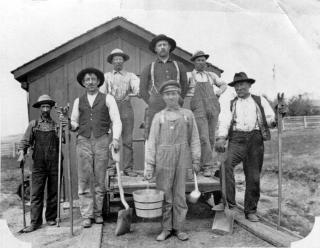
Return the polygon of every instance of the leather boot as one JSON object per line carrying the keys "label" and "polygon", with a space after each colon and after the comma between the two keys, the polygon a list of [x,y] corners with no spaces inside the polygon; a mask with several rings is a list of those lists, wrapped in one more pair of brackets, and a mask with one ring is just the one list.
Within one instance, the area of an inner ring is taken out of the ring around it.
{"label": "leather boot", "polygon": [[164,230],[157,236],[156,240],[159,241],[163,241],[167,239],[171,234],[171,231],[165,230]]}

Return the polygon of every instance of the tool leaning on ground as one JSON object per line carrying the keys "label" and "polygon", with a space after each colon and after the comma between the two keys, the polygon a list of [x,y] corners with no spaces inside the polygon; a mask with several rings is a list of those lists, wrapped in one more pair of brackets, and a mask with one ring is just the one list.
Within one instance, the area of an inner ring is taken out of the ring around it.
{"label": "tool leaning on ground", "polygon": [[223,162],[221,162],[221,157],[222,157],[220,153],[218,153],[218,163],[220,167],[221,172],[222,192],[222,197],[224,202],[224,206],[225,206],[223,211],[215,211],[214,222],[213,220],[212,230],[218,231],[222,231],[231,234],[233,233],[234,215],[233,211],[229,209],[229,206],[227,201],[226,190],[226,182],[225,167]]}
{"label": "tool leaning on ground", "polygon": [[25,199],[24,182],[24,159],[23,157],[19,157],[18,160],[21,171],[21,184],[22,182],[21,193],[22,204],[23,214],[23,229],[19,230],[18,233],[23,233],[25,228],[26,228],[26,224],[25,211]]}
{"label": "tool leaning on ground", "polygon": [[120,198],[123,205],[124,205],[125,209],[121,210],[118,211],[117,226],[116,224],[115,235],[118,236],[130,232],[130,225],[131,227],[133,209],[129,207],[128,203],[126,202],[122,185],[119,162],[120,164],[120,151],[116,152],[113,146],[109,147],[111,148],[112,157],[116,164],[116,168],[118,181],[118,185],[120,194]]}

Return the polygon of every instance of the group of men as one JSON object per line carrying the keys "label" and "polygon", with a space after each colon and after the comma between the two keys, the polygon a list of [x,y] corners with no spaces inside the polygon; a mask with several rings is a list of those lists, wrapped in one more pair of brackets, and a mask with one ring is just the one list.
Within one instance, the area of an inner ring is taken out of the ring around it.
{"label": "group of men", "polygon": [[[95,68],[86,68],[78,73],[77,81],[85,90],[85,94],[75,99],[70,120],[62,114],[59,117],[63,125],[69,125],[70,130],[77,132],[76,151],[78,174],[78,192],[83,225],[86,229],[94,223],[103,224],[102,211],[103,198],[106,192],[105,183],[106,170],[109,166],[109,147],[118,151],[120,147],[120,136],[122,140],[124,174],[133,177],[138,176],[133,167],[133,156],[132,137],[134,118],[130,97],[135,96],[141,97],[148,104],[145,120],[146,151],[144,177],[149,180],[155,176],[157,188],[164,191],[162,230],[156,239],[161,242],[174,233],[179,240],[188,240],[188,235],[182,230],[187,210],[185,191],[186,170],[190,167],[197,173],[201,172],[205,176],[212,176],[213,158],[213,149],[219,152],[224,152],[228,140],[227,158],[224,164],[226,169],[227,200],[231,208],[235,207],[235,186],[233,168],[242,161],[246,178],[245,209],[246,217],[252,221],[257,221],[256,211],[259,198],[260,173],[263,161],[263,141],[270,139],[269,127],[275,125],[275,115],[270,105],[264,98],[250,94],[250,87],[255,81],[242,72],[235,74],[234,80],[228,85],[235,88],[237,96],[225,106],[219,104],[219,97],[227,88],[227,84],[214,73],[206,70],[206,61],[209,55],[201,51],[194,53],[191,59],[195,67],[192,72],[187,72],[183,64],[173,59],[171,52],[176,48],[176,42],[171,38],[164,35],[158,35],[150,43],[149,49],[156,54],[156,60],[144,68],[139,79],[135,74],[124,70],[124,63],[131,58],[120,49],[114,49],[107,58],[108,63],[113,64],[113,71],[104,73]],[[19,148],[20,160],[23,159],[28,147],[33,147],[33,159],[31,195],[31,225],[23,231],[30,232],[39,228],[42,224],[43,196],[45,183],[47,179],[47,197],[46,220],[48,225],[56,225],[57,205],[58,125],[51,119],[50,112],[55,103],[48,95],[42,95],[32,107],[40,108],[40,118],[30,122]],[[217,135],[214,134],[218,123]]]}

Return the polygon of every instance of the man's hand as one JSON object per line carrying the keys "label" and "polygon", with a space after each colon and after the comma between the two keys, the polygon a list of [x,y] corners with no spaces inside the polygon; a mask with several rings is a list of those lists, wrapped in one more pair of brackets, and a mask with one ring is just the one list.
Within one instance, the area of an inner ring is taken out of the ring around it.
{"label": "man's hand", "polygon": [[215,145],[215,149],[217,152],[221,152],[221,153],[225,152],[226,140],[224,137],[219,137],[216,142]]}
{"label": "man's hand", "polygon": [[193,163],[192,166],[193,166],[193,170],[197,175],[199,173],[200,169],[200,165],[197,163]]}
{"label": "man's hand", "polygon": [[148,169],[144,171],[144,176],[146,179],[147,180],[151,180],[153,176],[154,171],[152,169]]}
{"label": "man's hand", "polygon": [[119,141],[117,139],[113,139],[110,145],[109,146],[110,151],[111,150],[113,146],[114,151],[117,152],[118,152],[120,148]]}
{"label": "man's hand", "polygon": [[69,121],[68,117],[67,117],[61,113],[59,115],[59,120],[61,123],[63,127],[67,125],[69,125]]}
{"label": "man's hand", "polygon": [[18,157],[17,161],[20,162],[24,160],[25,160],[24,151],[23,150],[19,150],[18,153]]}

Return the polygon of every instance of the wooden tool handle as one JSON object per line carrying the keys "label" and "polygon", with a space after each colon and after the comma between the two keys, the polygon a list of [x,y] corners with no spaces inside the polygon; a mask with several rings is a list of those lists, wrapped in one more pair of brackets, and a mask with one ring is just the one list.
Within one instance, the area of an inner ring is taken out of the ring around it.
{"label": "wooden tool handle", "polygon": [[199,191],[198,187],[197,176],[195,172],[194,173],[194,178],[195,190],[198,191]]}

